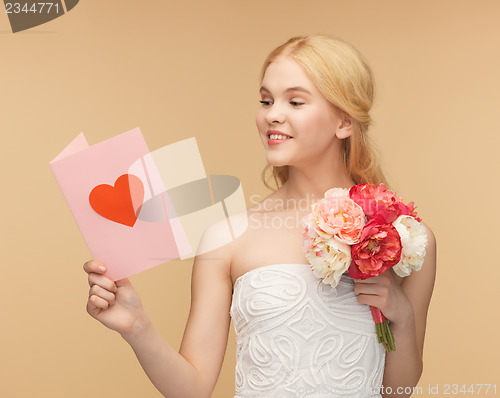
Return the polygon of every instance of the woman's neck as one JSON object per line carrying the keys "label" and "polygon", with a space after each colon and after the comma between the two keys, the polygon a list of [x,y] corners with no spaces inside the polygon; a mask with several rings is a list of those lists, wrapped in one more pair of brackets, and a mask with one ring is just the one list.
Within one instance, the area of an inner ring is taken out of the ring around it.
{"label": "woman's neck", "polygon": [[[288,179],[279,190],[277,193],[281,199],[286,199],[288,203],[294,202],[299,203],[307,203],[308,210],[310,205],[324,197],[324,193],[329,189],[334,188],[351,188],[355,183],[345,169],[345,167],[340,166],[327,169],[318,170],[308,169],[307,170],[289,166],[288,171]],[[300,208],[304,208],[303,204]]]}

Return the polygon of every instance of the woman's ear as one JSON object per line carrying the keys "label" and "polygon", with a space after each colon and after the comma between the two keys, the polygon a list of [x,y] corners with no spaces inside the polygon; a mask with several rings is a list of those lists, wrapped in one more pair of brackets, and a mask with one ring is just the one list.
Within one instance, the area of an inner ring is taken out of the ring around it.
{"label": "woman's ear", "polygon": [[342,139],[344,139],[350,136],[352,132],[352,121],[350,117],[346,114],[342,113],[340,125],[339,126],[336,133],[337,138]]}

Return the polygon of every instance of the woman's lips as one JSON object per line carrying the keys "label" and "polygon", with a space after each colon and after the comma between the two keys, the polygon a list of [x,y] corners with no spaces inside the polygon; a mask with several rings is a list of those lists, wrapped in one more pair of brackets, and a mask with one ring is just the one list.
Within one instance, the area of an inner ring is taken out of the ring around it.
{"label": "woman's lips", "polygon": [[[293,139],[292,137],[286,134],[279,131],[272,130],[268,130],[270,131],[267,131],[268,139],[268,145],[277,145],[289,140]],[[278,139],[272,139],[271,140],[270,135],[281,135],[290,138]]]}
{"label": "woman's lips", "polygon": [[268,138],[268,145],[275,145],[282,144],[284,142],[289,141],[294,138],[280,139],[274,139]]}

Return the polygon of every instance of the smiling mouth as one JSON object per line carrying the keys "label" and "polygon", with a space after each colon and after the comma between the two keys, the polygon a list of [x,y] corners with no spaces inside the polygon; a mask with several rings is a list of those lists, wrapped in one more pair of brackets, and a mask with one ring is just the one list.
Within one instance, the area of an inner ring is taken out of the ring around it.
{"label": "smiling mouth", "polygon": [[272,133],[274,134],[268,134],[268,138],[272,140],[282,140],[291,139],[292,137],[282,134],[276,134]]}

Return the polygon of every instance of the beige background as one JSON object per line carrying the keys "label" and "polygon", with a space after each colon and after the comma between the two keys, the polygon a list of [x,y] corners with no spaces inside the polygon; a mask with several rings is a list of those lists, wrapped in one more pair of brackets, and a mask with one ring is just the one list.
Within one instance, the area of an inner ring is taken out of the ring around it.
{"label": "beige background", "polygon": [[[438,276],[429,315],[421,387],[439,385],[441,394],[446,384],[496,383],[500,389],[498,322],[498,171],[500,87],[500,3],[496,1],[390,1],[386,0],[302,1],[110,1],[84,0],[67,15],[28,31],[12,34],[5,13],[0,14],[0,110],[2,195],[1,200],[1,251],[0,396],[8,398],[159,397],[124,340],[88,316],[85,310],[88,288],[82,265],[90,255],[47,164],[82,130],[91,145],[139,126],[151,150],[195,135],[208,174],[231,174],[240,177],[249,206],[251,196],[269,194],[258,177],[266,159],[253,122],[258,103],[258,72],[267,53],[293,35],[316,32],[334,34],[356,45],[366,56],[374,69],[378,90],[372,134],[379,147],[386,172],[396,192],[417,203],[420,216],[433,230],[438,240]],[[191,260],[171,262],[130,278],[160,332],[178,349],[189,310]],[[232,397],[234,390],[234,330],[232,324],[226,359],[213,397]]]}

